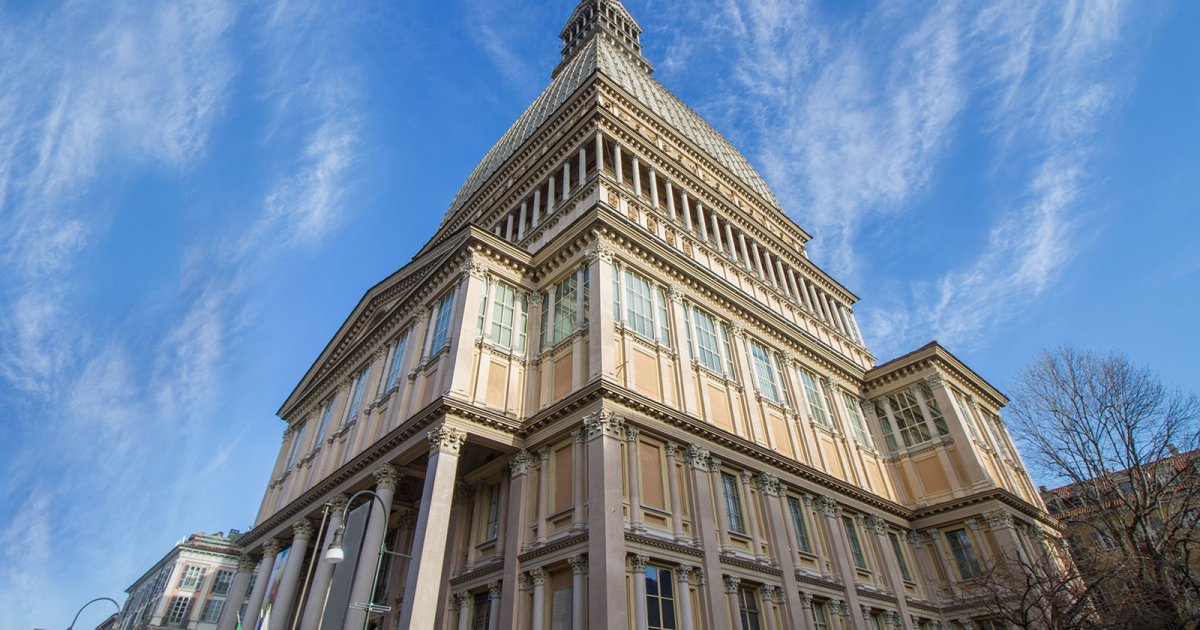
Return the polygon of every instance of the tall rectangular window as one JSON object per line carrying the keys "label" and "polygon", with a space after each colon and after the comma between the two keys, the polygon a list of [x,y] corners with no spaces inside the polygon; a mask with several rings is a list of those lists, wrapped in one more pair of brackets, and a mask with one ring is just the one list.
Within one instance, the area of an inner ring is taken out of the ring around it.
{"label": "tall rectangular window", "polygon": [[409,334],[409,330],[406,330],[394,343],[391,360],[389,364],[388,373],[385,383],[385,392],[390,390],[395,387],[399,379]]}
{"label": "tall rectangular window", "polygon": [[845,404],[854,436],[857,443],[862,446],[868,448],[872,448],[873,446],[866,424],[861,411],[859,399],[846,392],[842,392],[843,400]]}
{"label": "tall rectangular window", "polygon": [[486,497],[487,503],[486,509],[487,518],[485,524],[484,541],[496,540],[498,534],[499,514],[499,494],[500,489],[499,484],[493,484],[488,488]]}
{"label": "tall rectangular window", "polygon": [[298,427],[295,429],[291,445],[285,470],[290,470],[294,465],[305,436],[305,430],[307,426],[307,418],[300,422]]}
{"label": "tall rectangular window", "polygon": [[624,273],[625,295],[625,322],[627,326],[637,333],[649,339],[655,339],[653,292],[649,280],[627,269]]}
{"label": "tall rectangular window", "polygon": [[512,348],[514,339],[514,329],[516,309],[516,294],[515,289],[502,283],[496,282],[492,290],[492,315],[489,336],[490,340],[497,345],[506,348]]}
{"label": "tall rectangular window", "polygon": [[651,565],[647,565],[645,575],[647,621],[649,630],[677,630],[675,603],[675,586],[671,569]]}
{"label": "tall rectangular window", "polygon": [[996,439],[997,447],[1002,457],[1007,460],[1012,460],[1011,450],[1008,445],[1007,438],[1007,433],[999,416],[990,412],[988,415],[991,421],[991,425],[995,433]]}
{"label": "tall rectangular window", "polygon": [[212,588],[212,594],[223,595],[227,594],[231,586],[234,575],[233,571],[221,569],[217,572],[215,576]]}
{"label": "tall rectangular window", "polygon": [[827,409],[825,399],[816,376],[807,370],[800,369],[801,378],[808,402],[810,413],[814,421],[826,427],[832,427]]}
{"label": "tall rectangular window", "polygon": [[697,309],[692,309],[691,313],[695,331],[695,337],[697,349],[697,357],[701,365],[710,370],[719,374],[726,374],[722,357],[721,341],[718,336],[717,321],[710,315]]}
{"label": "tall rectangular window", "polygon": [[757,594],[755,589],[751,587],[739,587],[738,592],[739,613],[741,620],[741,626],[742,630],[761,630],[761,625]]}
{"label": "tall rectangular window", "polygon": [[965,528],[946,532],[945,536],[949,544],[960,574],[963,579],[970,579],[980,575],[981,569],[974,548]]}
{"label": "tall rectangular window", "polygon": [[971,437],[976,440],[980,440],[980,437],[975,427],[975,420],[972,412],[970,403],[962,393],[956,390],[952,390],[954,397],[959,409],[963,422],[967,427]]}
{"label": "tall rectangular window", "polygon": [[472,610],[472,621],[471,626],[472,630],[487,630],[492,602],[491,603],[489,592],[485,591],[474,596]]}
{"label": "tall rectangular window", "polygon": [[760,392],[771,401],[777,403],[783,403],[773,362],[770,354],[766,347],[754,340],[750,340],[751,355],[754,362],[754,366]]}
{"label": "tall rectangular window", "polygon": [[800,549],[805,552],[811,553],[812,549],[804,515],[804,509],[801,500],[795,497],[788,496],[788,504],[793,526]]}
{"label": "tall rectangular window", "polygon": [[555,345],[567,338],[575,331],[577,324],[577,312],[578,286],[577,275],[573,273],[554,286],[549,293],[551,303],[549,307],[552,312],[552,335],[550,343]]}
{"label": "tall rectangular window", "polygon": [[875,414],[885,440],[889,453],[895,453],[899,450],[891,424],[883,407],[879,399],[872,401]]}
{"label": "tall rectangular window", "polygon": [[668,297],[664,289],[661,286],[656,288],[655,292],[657,305],[659,338],[659,341],[667,347],[672,347],[671,330],[669,307]]}
{"label": "tall rectangular window", "polygon": [[326,400],[322,406],[321,417],[317,432],[314,439],[314,445],[313,450],[320,448],[325,437],[332,414],[334,402],[334,397],[332,396]]}
{"label": "tall rectangular window", "polygon": [[912,578],[905,554],[904,554],[902,545],[897,534],[889,531],[888,536],[900,569],[903,579],[911,582]]}
{"label": "tall rectangular window", "polygon": [[907,390],[903,390],[887,397],[892,409],[893,416],[898,425],[899,431],[906,447],[910,447],[928,442],[932,439],[925,422],[916,398]]}
{"label": "tall rectangular window", "polygon": [[201,618],[201,622],[206,623],[217,623],[224,606],[225,600],[221,599],[210,599],[205,604]]}
{"label": "tall rectangular window", "polygon": [[198,589],[205,575],[206,571],[205,567],[195,566],[186,566],[182,574],[177,588],[190,589],[194,590]]}
{"label": "tall rectangular window", "polygon": [[167,624],[178,625],[186,623],[191,602],[191,597],[187,596],[175,596],[172,600],[168,608],[167,619]]}
{"label": "tall rectangular window", "polygon": [[449,294],[445,296],[437,306],[435,325],[428,354],[428,356],[432,356],[449,343],[449,330],[455,304],[456,291],[452,290]]}
{"label": "tall rectangular window", "polygon": [[860,569],[866,569],[867,567],[864,552],[858,534],[857,528],[854,519],[843,515],[842,519],[844,527],[850,546],[855,566]]}
{"label": "tall rectangular window", "polygon": [[726,511],[728,518],[730,531],[740,534],[746,533],[740,498],[740,491],[737,478],[732,474],[721,472],[721,478]]}
{"label": "tall rectangular window", "polygon": [[944,436],[949,434],[948,427],[932,390],[928,384],[921,382],[919,387],[936,430],[938,434]]}
{"label": "tall rectangular window", "polygon": [[362,400],[366,387],[367,375],[369,370],[369,366],[363,368],[355,377],[353,381],[350,397],[350,403],[348,411],[346,415],[346,420],[348,421],[356,416],[360,409]]}
{"label": "tall rectangular window", "polygon": [[812,607],[812,611],[815,630],[829,630],[829,617],[826,603],[822,602],[813,602]]}

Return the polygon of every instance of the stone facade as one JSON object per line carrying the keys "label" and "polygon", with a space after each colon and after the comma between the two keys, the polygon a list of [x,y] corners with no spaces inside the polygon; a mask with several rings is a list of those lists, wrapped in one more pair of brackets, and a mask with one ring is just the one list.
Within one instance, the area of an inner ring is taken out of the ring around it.
{"label": "stone facade", "polygon": [[[279,546],[300,546],[304,570],[284,571],[297,582],[281,613],[302,620],[301,627],[462,628],[917,628],[973,619],[950,595],[955,585],[1016,547],[1038,553],[1024,526],[1053,527],[997,413],[1006,398],[936,342],[880,366],[864,344],[852,307],[858,298],[806,257],[809,235],[789,219],[757,173],[727,141],[651,77],[652,66],[641,56],[640,27],[616,0],[583,0],[562,32],[564,57],[550,84],[472,173],[434,236],[412,261],[368,292],[279,412],[289,425],[254,528],[244,539],[246,553],[261,557],[259,580],[271,572]],[[366,551],[335,566],[318,560],[342,522],[346,496],[374,488],[351,502],[346,532]],[[324,538],[312,549],[293,532],[298,519],[323,523]]]}
{"label": "stone facade", "polygon": [[[239,534],[235,529],[228,535],[193,534],[184,539],[127,589],[128,596],[121,611],[105,623],[117,630],[137,630],[149,628],[180,628],[204,630],[214,629],[229,600],[236,600],[238,606],[244,598],[245,583],[238,592],[235,577],[242,561],[237,542]],[[243,571],[253,570],[253,565],[242,566]]]}

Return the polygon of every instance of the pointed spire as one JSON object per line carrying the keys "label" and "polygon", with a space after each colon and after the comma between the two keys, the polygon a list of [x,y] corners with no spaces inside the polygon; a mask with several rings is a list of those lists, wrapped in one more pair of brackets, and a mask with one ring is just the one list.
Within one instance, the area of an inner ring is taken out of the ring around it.
{"label": "pointed spire", "polygon": [[614,42],[623,47],[650,72],[650,64],[644,60],[640,38],[642,31],[640,26],[619,0],[581,0],[568,20],[560,36],[564,43],[562,51],[563,60],[555,70],[553,76],[557,76],[558,72],[598,33],[604,33]]}

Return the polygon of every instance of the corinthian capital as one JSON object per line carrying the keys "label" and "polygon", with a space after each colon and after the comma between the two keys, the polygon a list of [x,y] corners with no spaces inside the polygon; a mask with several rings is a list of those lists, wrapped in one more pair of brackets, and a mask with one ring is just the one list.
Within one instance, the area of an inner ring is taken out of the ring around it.
{"label": "corinthian capital", "polygon": [[841,508],[838,502],[833,498],[826,496],[822,496],[819,498],[818,505],[819,509],[826,515],[832,517],[838,517],[841,513]]}
{"label": "corinthian capital", "polygon": [[264,557],[278,555],[282,548],[281,542],[273,538],[264,542],[263,549],[263,553]]}
{"label": "corinthian capital", "polygon": [[709,458],[709,453],[708,449],[697,445],[689,445],[684,452],[684,458],[688,465],[697,469],[706,470]]}
{"label": "corinthian capital", "polygon": [[373,475],[376,481],[376,485],[380,487],[386,486],[394,488],[400,480],[400,473],[395,467],[389,464],[384,464],[374,471]]}
{"label": "corinthian capital", "polygon": [[293,524],[293,532],[296,539],[302,539],[307,540],[311,539],[314,529],[310,521],[306,519],[302,519]]}
{"label": "corinthian capital", "polygon": [[588,441],[602,436],[620,439],[624,438],[624,418],[604,409],[584,417],[584,426]]}
{"label": "corinthian capital", "polygon": [[586,250],[586,256],[589,264],[598,260],[609,263],[613,263],[614,250],[610,245],[602,241],[598,241]]}
{"label": "corinthian capital", "polygon": [[512,478],[527,474],[534,462],[532,455],[527,450],[523,449],[514,455],[509,465]]}
{"label": "corinthian capital", "polygon": [[430,450],[430,454],[445,453],[453,455],[458,455],[462,445],[466,438],[466,431],[443,424],[428,434]]}
{"label": "corinthian capital", "polygon": [[887,530],[887,522],[875,515],[867,515],[865,522],[868,528],[873,532],[877,534],[886,534]]}

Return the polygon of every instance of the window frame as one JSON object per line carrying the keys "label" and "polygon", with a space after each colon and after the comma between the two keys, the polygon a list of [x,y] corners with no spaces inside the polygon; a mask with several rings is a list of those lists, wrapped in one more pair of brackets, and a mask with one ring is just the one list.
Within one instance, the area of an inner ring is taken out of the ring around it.
{"label": "window frame", "polygon": [[742,630],[762,630],[762,604],[760,604],[758,597],[758,588],[751,586],[738,586],[738,599],[739,615]]}
{"label": "window frame", "polygon": [[193,597],[186,595],[174,595],[168,605],[165,617],[165,624],[170,625],[176,625],[185,624],[188,620],[190,616],[190,611]]}
{"label": "window frame", "polygon": [[[645,567],[645,582],[647,621],[648,630],[678,630],[680,621],[677,606],[678,596],[673,569],[663,566],[647,563]],[[670,625],[668,622],[666,611],[669,611]]]}
{"label": "window frame", "polygon": [[211,598],[206,601],[201,614],[200,623],[218,623],[226,600],[218,598]]}
{"label": "window frame", "polygon": [[755,382],[759,393],[772,402],[781,406],[786,403],[779,377],[779,373],[774,353],[764,344],[753,338],[747,338],[755,377]]}
{"label": "window frame", "polygon": [[234,571],[227,569],[218,569],[214,575],[213,583],[210,592],[216,595],[227,595],[232,585],[235,575]]}
{"label": "window frame", "polygon": [[735,474],[721,470],[720,477],[722,484],[722,491],[728,526],[730,533],[746,536],[746,516],[741,502],[740,481]]}
{"label": "window frame", "polygon": [[449,332],[453,312],[457,300],[458,288],[457,286],[441,297],[437,304],[433,318],[434,324],[430,338],[430,344],[426,357],[433,357],[450,345],[451,339]]}
{"label": "window frame", "polygon": [[788,495],[787,500],[792,521],[792,525],[800,551],[811,554],[813,553],[811,539],[809,535],[805,512],[805,507],[803,499]]}
{"label": "window frame", "polygon": [[874,450],[874,446],[861,407],[861,399],[846,391],[842,390],[841,395],[848,414],[852,432],[857,443],[865,448]]}
{"label": "window frame", "polygon": [[907,582],[914,582],[908,562],[903,550],[903,546],[897,533],[889,531],[887,534],[889,539],[901,573],[902,578]]}
{"label": "window frame", "polygon": [[810,416],[815,423],[828,429],[833,429],[832,418],[824,394],[824,388],[817,375],[807,369],[802,367],[800,371],[802,384],[809,408]]}
{"label": "window frame", "polygon": [[864,548],[858,532],[857,519],[851,516],[843,515],[842,518],[843,525],[848,541],[855,567],[860,570],[869,571]]}
{"label": "window frame", "polygon": [[177,588],[181,589],[196,590],[200,590],[201,587],[207,574],[207,568],[200,565],[195,565],[185,564],[184,569],[180,574],[180,578],[177,584]]}
{"label": "window frame", "polygon": [[964,580],[970,580],[979,576],[982,572],[982,567],[979,561],[974,545],[966,528],[959,528],[943,533],[949,546],[960,576]]}
{"label": "window frame", "polygon": [[400,377],[404,356],[407,350],[408,340],[412,329],[410,326],[400,334],[393,343],[392,352],[392,357],[385,380],[384,392],[388,392],[397,386]]}
{"label": "window frame", "polygon": [[[906,448],[914,448],[931,442],[933,438],[926,423],[923,411],[915,394],[908,389],[902,389],[885,396],[888,402],[887,407],[899,433]],[[899,397],[903,397],[905,405],[901,406]]]}

